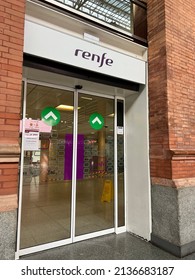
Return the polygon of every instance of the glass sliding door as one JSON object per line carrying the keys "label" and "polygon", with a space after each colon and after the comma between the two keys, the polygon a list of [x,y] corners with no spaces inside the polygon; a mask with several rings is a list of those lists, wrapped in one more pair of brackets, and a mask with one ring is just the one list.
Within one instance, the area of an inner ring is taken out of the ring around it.
{"label": "glass sliding door", "polygon": [[26,114],[23,119],[23,170],[22,193],[20,240],[20,249],[26,248],[61,240],[66,239],[71,237],[71,206],[72,184],[72,169],[71,169],[73,145],[72,141],[73,127],[73,92],[65,90],[29,83],[28,82],[26,92]]}
{"label": "glass sliding door", "polygon": [[21,255],[53,247],[104,234],[113,232],[117,226],[121,227],[125,225],[124,170],[124,144],[123,123],[124,101],[116,101],[113,97],[83,93],[76,90],[35,82],[24,82],[24,111],[20,129],[22,146],[20,170],[20,190],[17,249]]}
{"label": "glass sliding door", "polygon": [[114,227],[114,99],[105,98],[97,96],[82,94],[80,92],[78,102],[78,125],[77,164],[76,203],[76,208],[75,231],[76,236],[96,232],[103,230],[109,229]]}

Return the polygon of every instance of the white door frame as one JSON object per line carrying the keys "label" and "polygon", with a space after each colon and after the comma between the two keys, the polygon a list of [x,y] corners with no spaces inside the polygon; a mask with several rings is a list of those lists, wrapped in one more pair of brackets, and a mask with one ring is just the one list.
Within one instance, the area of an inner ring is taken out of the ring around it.
{"label": "white door frame", "polygon": [[[71,209],[71,237],[69,238],[44,244],[31,247],[30,248],[20,249],[21,224],[22,202],[23,180],[24,154],[24,137],[22,137],[21,150],[20,176],[19,185],[19,192],[18,215],[17,236],[15,257],[17,260],[21,256],[57,247],[73,243],[79,241],[101,236],[112,233],[120,233],[126,231],[126,199],[124,199],[125,217],[125,225],[121,227],[118,227],[118,191],[117,168],[117,111],[116,107],[118,99],[123,100],[125,105],[125,99],[121,97],[117,96],[106,95],[98,93],[92,93],[88,91],[84,90],[79,90],[72,88],[64,86],[57,85],[25,78],[23,79],[24,87],[23,102],[22,135],[25,131],[25,121],[26,109],[27,87],[27,83],[32,83],[37,85],[46,86],[59,89],[72,91],[74,95],[74,117],[73,140],[73,161],[72,165],[73,169],[72,180],[72,186]],[[114,122],[114,188],[114,228],[112,228],[79,236],[75,236],[75,230],[76,188],[76,175],[77,153],[77,143],[78,121],[78,97],[79,93],[82,93],[112,99],[114,100],[115,117]],[[125,109],[124,111],[124,123],[125,121]],[[125,140],[125,130],[124,132],[124,142]],[[126,186],[124,191],[126,196]],[[125,123],[124,126],[125,129]]]}

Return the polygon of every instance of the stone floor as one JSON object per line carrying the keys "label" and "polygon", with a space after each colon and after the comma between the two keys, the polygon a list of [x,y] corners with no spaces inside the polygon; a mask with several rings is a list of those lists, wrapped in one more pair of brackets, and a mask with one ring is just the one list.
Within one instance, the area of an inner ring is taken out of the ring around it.
{"label": "stone floor", "polygon": [[[26,256],[21,257],[21,259],[26,260],[180,260],[176,257],[151,244],[151,243],[141,239],[129,233],[122,233],[117,235],[116,234],[112,234],[72,244],[53,249],[47,250],[42,252],[36,253]],[[183,258],[185,260],[195,260],[195,253],[190,255]]]}

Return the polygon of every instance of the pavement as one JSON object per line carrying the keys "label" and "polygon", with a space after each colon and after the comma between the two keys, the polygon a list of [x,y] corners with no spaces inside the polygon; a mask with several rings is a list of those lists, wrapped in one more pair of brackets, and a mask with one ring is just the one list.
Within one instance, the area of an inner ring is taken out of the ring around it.
{"label": "pavement", "polygon": [[111,234],[101,237],[95,238],[56,248],[47,250],[29,255],[21,257],[20,260],[195,260],[195,253],[187,256],[181,259],[169,253],[142,239],[127,232],[116,235],[117,234]]}

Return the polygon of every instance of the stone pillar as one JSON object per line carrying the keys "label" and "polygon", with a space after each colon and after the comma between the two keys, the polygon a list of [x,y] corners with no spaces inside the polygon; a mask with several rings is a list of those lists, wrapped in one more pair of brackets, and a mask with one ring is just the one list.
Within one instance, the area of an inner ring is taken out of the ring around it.
{"label": "stone pillar", "polygon": [[25,0],[7,0],[5,1],[0,1],[0,226],[0,259],[14,259],[16,235],[17,214],[18,174],[18,166],[20,150],[19,139],[19,128],[20,118],[21,96],[22,71],[23,53],[24,22],[25,8]]}
{"label": "stone pillar", "polygon": [[150,126],[150,158],[152,189],[152,242],[173,253],[178,256],[184,256],[195,251],[195,220],[194,216],[195,210],[195,128],[194,65],[194,40],[195,24],[194,20],[195,2],[190,0],[185,1],[164,0],[160,1],[156,0],[147,0],[148,13],[147,17],[148,23],[149,65],[149,102],[150,106],[149,110]]}

